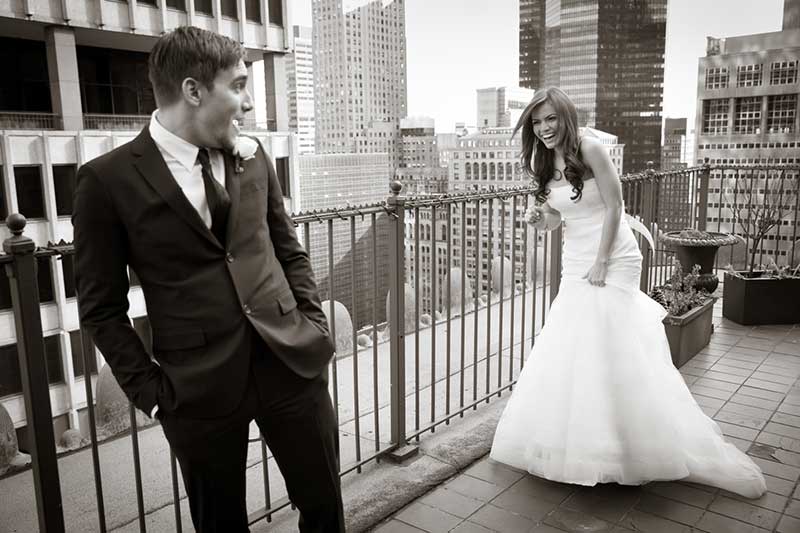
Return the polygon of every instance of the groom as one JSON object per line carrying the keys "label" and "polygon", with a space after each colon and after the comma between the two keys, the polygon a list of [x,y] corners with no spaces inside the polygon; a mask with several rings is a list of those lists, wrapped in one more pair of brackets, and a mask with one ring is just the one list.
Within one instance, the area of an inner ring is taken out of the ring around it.
{"label": "groom", "polygon": [[[245,492],[249,423],[255,419],[286,481],[289,497],[300,513],[299,528],[302,532],[344,532],[344,525],[338,469],[338,428],[327,386],[327,366],[334,352],[307,254],[296,238],[271,159],[251,140],[238,137],[238,127],[252,107],[242,46],[230,39],[195,27],[181,27],[161,37],[150,52],[149,73],[158,106],[148,125],[133,141],[83,165],[78,174],[73,217],[76,272],[80,316],[128,397],[142,411],[158,418],[181,467],[195,529],[201,532],[248,532]],[[152,353],[134,332],[128,317],[128,267],[139,277],[152,330]]]}

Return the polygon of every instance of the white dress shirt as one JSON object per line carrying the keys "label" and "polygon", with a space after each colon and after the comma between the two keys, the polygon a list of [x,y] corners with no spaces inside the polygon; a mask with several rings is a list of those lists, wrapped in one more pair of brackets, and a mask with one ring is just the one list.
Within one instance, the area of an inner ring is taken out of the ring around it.
{"label": "white dress shirt", "polygon": [[[197,159],[199,148],[174,134],[166,129],[158,122],[157,117],[158,109],[152,113],[149,129],[150,135],[158,148],[169,170],[186,197],[200,215],[207,227],[211,228],[212,220],[205,193],[201,165]],[[222,152],[216,149],[208,149],[214,178],[225,188],[225,164]]]}
{"label": "white dress shirt", "polygon": [[[150,135],[160,152],[171,174],[186,197],[199,214],[206,225],[211,228],[212,220],[206,197],[201,165],[197,159],[199,148],[169,131],[160,124],[157,119],[158,109],[152,114],[149,126]],[[225,184],[225,164],[222,152],[215,149],[208,149],[210,161],[214,177],[224,188]],[[154,419],[159,408],[156,404],[149,415]]]}

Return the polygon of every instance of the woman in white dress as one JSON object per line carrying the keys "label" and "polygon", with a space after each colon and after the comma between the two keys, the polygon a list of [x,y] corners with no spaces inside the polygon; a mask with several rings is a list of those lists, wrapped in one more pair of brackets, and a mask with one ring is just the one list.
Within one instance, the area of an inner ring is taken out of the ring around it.
{"label": "woman in white dress", "polygon": [[673,364],[662,321],[667,311],[639,290],[642,256],[624,213],[620,181],[606,149],[593,138],[579,139],[576,108],[564,92],[554,87],[537,91],[514,130],[522,130],[522,164],[535,178],[537,205],[528,212],[528,222],[542,230],[551,230],[564,222],[563,268],[560,288],[499,423],[490,455],[493,459],[551,480],[584,485],[612,482],[633,486],[656,480],[686,480],[722,488],[750,498],[760,497],[766,490],[764,478],[757,464],[733,445],[724,441],[719,426],[702,412]]}

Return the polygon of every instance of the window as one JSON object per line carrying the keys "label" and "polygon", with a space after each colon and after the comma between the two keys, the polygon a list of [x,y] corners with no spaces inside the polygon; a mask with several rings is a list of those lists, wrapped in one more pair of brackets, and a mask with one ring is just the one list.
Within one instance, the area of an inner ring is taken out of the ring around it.
{"label": "window", "polygon": [[76,296],[75,280],[74,275],[74,255],[63,255],[61,257],[65,294],[66,298],[71,298]]}
{"label": "window", "polygon": [[245,7],[246,20],[261,23],[261,0],[246,0]]}
{"label": "window", "polygon": [[200,13],[209,15],[213,15],[212,6],[212,0],[194,0],[195,10]]}
{"label": "window", "polygon": [[281,188],[284,197],[291,198],[288,158],[275,158],[276,168],[276,172]]}
{"label": "window", "polygon": [[16,344],[0,346],[0,397],[21,393],[22,389],[21,376]]}
{"label": "window", "polygon": [[37,273],[37,280],[40,303],[54,302],[54,296],[52,276],[51,257],[36,257]]}
{"label": "window", "polygon": [[705,89],[715,89],[726,88],[728,85],[728,71],[727,67],[719,67],[717,68],[710,68],[706,69]]}
{"label": "window", "polygon": [[48,384],[53,384],[64,383],[64,377],[61,348],[59,341],[59,334],[44,337],[44,344],[45,360],[48,379]]}
{"label": "window", "polygon": [[282,0],[268,0],[269,19],[269,23],[274,25],[283,26],[283,19]]}
{"label": "window", "polygon": [[234,19],[238,19],[238,13],[237,6],[238,0],[222,0],[220,5],[221,9],[221,16],[228,17]]}
{"label": "window", "polygon": [[[82,106],[85,113],[96,114],[116,114],[149,115],[156,107],[154,93],[147,74],[148,54],[143,52],[107,49],[87,46],[76,46]],[[103,128],[104,124],[98,123],[96,127]]]}
{"label": "window", "polygon": [[41,171],[41,166],[20,166],[14,168],[19,212],[28,219],[41,219],[46,218],[45,211]]}
{"label": "window", "polygon": [[723,135],[728,133],[728,123],[729,103],[729,99],[714,99],[703,101],[703,134],[710,135]]}
{"label": "window", "polygon": [[[73,368],[73,373],[75,377],[84,376],[83,344],[80,330],[69,331]],[[97,374],[97,358],[94,352],[94,344],[93,341],[90,345],[92,350],[89,357],[89,361],[90,369],[92,374]]]}
{"label": "window", "polygon": [[[5,195],[5,187],[0,182],[0,223],[4,223],[8,215],[8,210],[7,203]],[[0,177],[4,176],[3,175],[3,165],[0,165]]]}
{"label": "window", "polygon": [[749,134],[760,133],[761,111],[761,97],[736,98],[736,110],[734,128],[735,133],[744,134]]}
{"label": "window", "polygon": [[57,216],[68,216],[72,214],[73,202],[73,195],[75,186],[76,172],[76,165],[72,164],[68,165],[53,165],[53,178],[54,182]]}
{"label": "window", "polygon": [[167,0],[166,3],[167,7],[173,9],[182,11],[186,12],[185,0]]}
{"label": "window", "polygon": [[780,95],[769,96],[768,103],[767,131],[770,133],[793,133],[797,108],[797,94],[786,94]]}
{"label": "window", "polygon": [[157,0],[138,0],[137,4],[141,4],[146,5],[153,7],[158,7]]}
{"label": "window", "polygon": [[792,61],[783,61],[773,62],[771,65],[770,85],[793,84],[797,82],[798,64],[798,60]]}
{"label": "window", "polygon": [[761,85],[762,73],[762,64],[753,64],[751,65],[743,65],[737,67],[737,87],[752,87]]}

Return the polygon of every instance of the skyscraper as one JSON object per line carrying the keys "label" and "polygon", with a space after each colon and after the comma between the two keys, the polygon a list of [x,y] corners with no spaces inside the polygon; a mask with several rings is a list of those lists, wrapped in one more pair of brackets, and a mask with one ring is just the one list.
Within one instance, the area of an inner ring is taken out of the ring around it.
{"label": "skyscraper", "polygon": [[544,86],[544,78],[545,10],[546,0],[520,0],[519,17],[520,22],[519,41],[519,86],[530,89],[536,89]]}
{"label": "skyscraper", "polygon": [[[546,85],[559,86],[574,100],[578,108],[580,125],[596,128],[616,134],[625,146],[625,170],[634,172],[645,169],[648,161],[653,161],[657,168],[660,160],[664,57],[667,0],[629,0],[624,2],[606,0],[520,0],[520,32],[541,32],[542,22],[534,17],[544,17],[544,43],[538,43],[539,75]],[[530,64],[538,56],[531,49],[524,51],[520,46],[520,63],[525,60]]]}
{"label": "skyscraper", "polygon": [[405,12],[404,0],[312,0],[314,22],[313,33],[316,136],[316,153],[388,153],[392,170],[397,167],[399,139],[399,121],[406,116],[407,103],[406,74]]}
{"label": "skyscraper", "polygon": [[784,0],[783,21],[782,30],[800,29],[800,0]]}
{"label": "skyscraper", "polygon": [[312,30],[308,27],[293,26],[295,48],[294,53],[287,56],[286,61],[287,95],[289,106],[289,129],[298,135],[299,154],[313,154],[315,147],[314,96],[313,61],[312,50]]}
{"label": "skyscraper", "polygon": [[477,116],[478,120],[477,127],[482,128],[488,127],[490,128],[515,126],[524,109],[533,97],[535,91],[518,87],[492,87],[477,90]]}

